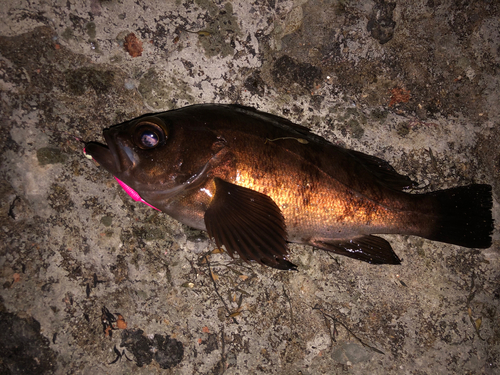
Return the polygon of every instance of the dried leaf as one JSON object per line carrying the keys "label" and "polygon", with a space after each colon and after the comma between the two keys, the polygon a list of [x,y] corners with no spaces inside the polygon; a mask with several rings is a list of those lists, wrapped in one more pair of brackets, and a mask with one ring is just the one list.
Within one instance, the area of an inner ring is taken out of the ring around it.
{"label": "dried leaf", "polygon": [[477,318],[475,322],[476,329],[478,332],[482,324],[482,318]]}
{"label": "dried leaf", "polygon": [[127,324],[122,315],[118,314],[118,318],[116,324],[117,328],[121,329],[125,329],[127,328]]}
{"label": "dried leaf", "polygon": [[229,318],[233,318],[240,315],[241,313],[241,311],[238,311],[234,312],[227,317]]}
{"label": "dried leaf", "polygon": [[402,88],[398,88],[396,87],[389,92],[391,92],[391,96],[390,100],[389,107],[391,107],[396,104],[401,103],[405,103],[409,101],[411,97],[410,92],[411,91]]}
{"label": "dried leaf", "polygon": [[224,250],[221,248],[216,248],[210,252],[212,253],[210,254],[217,254],[224,253]]}
{"label": "dried leaf", "polygon": [[130,33],[125,37],[124,48],[127,52],[128,52],[131,57],[138,57],[142,55],[143,50],[142,46],[142,42],[134,33]]}

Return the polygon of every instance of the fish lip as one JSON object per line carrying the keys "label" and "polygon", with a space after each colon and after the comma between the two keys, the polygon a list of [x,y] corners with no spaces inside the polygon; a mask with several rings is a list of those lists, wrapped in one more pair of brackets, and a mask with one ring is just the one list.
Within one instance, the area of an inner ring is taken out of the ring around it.
{"label": "fish lip", "polygon": [[103,132],[103,135],[105,139],[106,143],[111,155],[114,162],[113,163],[115,167],[115,171],[117,171],[112,174],[117,174],[122,172],[123,171],[122,164],[120,161],[118,150],[116,146],[116,142],[114,142],[109,129],[105,129]]}
{"label": "fish lip", "polygon": [[85,145],[84,151],[86,155],[89,155],[99,164],[114,175],[118,174],[122,172],[122,167],[119,161],[119,156],[115,145],[106,128],[103,133],[106,143],[107,144],[103,144],[98,142],[87,142]]}

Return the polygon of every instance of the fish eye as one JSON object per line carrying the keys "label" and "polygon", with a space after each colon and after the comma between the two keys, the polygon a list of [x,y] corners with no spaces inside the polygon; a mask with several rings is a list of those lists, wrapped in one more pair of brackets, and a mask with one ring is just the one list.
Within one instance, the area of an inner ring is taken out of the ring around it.
{"label": "fish eye", "polygon": [[153,148],[157,146],[159,142],[159,137],[157,133],[153,131],[149,130],[145,130],[140,134],[140,138],[141,145],[145,147],[146,148]]}
{"label": "fish eye", "polygon": [[137,146],[142,149],[153,149],[159,146],[163,145],[167,137],[164,128],[163,124],[160,120],[156,119],[150,119],[139,122],[135,127],[134,136],[134,140]]}

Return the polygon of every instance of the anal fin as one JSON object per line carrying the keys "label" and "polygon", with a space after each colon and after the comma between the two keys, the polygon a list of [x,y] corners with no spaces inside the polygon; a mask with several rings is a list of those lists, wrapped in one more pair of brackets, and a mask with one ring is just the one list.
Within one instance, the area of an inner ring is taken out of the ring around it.
{"label": "anal fin", "polygon": [[371,264],[400,264],[401,262],[398,256],[396,255],[391,246],[385,239],[371,235],[367,235],[349,239],[321,241],[314,240],[309,242],[312,245],[321,249],[341,255],[367,262]]}

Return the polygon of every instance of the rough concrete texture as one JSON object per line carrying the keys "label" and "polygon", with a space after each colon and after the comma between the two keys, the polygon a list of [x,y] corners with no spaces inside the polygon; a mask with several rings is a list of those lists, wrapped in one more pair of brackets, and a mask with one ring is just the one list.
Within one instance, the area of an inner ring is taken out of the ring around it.
{"label": "rough concrete texture", "polygon": [[108,0],[75,1],[3,0],[0,9],[0,193],[0,315],[0,373],[5,374],[246,374],[492,374],[500,372],[500,269],[498,224],[491,249],[473,250],[407,236],[386,236],[403,261],[401,266],[374,266],[303,246],[291,245],[291,260],[300,267],[297,272],[285,272],[243,263],[216,252],[205,235],[129,199],[110,174],[83,157],[81,140],[102,140],[101,129],[142,114],[206,102],[242,104],[287,117],[338,144],[384,158],[428,191],[476,182],[493,184],[496,223],[500,193],[500,10],[498,1],[404,0],[396,2],[335,0],[194,0],[160,1]]}

